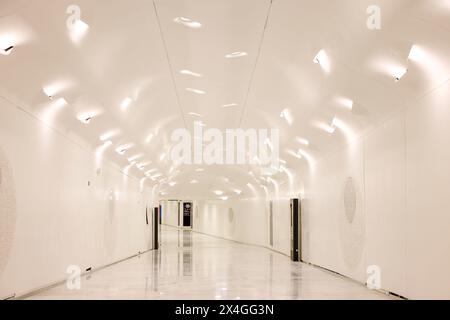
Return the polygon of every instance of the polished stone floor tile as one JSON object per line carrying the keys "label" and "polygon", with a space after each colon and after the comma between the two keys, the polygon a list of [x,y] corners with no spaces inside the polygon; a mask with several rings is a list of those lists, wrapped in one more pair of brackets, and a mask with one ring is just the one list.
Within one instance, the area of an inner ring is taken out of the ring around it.
{"label": "polished stone floor tile", "polygon": [[162,227],[162,245],[159,251],[153,251],[95,272],[88,277],[83,277],[80,290],[68,290],[65,284],[40,292],[27,299],[188,299],[192,300],[213,299],[278,299],[391,299],[392,297],[370,290],[353,281],[312,266],[291,262],[290,258],[263,248],[241,244],[188,231]]}

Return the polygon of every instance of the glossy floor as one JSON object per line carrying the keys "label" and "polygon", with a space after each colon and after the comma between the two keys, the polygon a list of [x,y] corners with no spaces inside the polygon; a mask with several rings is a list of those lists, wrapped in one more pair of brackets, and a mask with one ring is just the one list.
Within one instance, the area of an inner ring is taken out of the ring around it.
{"label": "glossy floor", "polygon": [[150,252],[95,272],[89,278],[83,277],[81,289],[73,291],[67,289],[65,284],[41,292],[28,299],[253,299],[390,299],[387,295],[372,291],[353,281],[311,266],[293,262],[287,257],[263,248],[241,244],[187,231],[163,227],[161,250]]}

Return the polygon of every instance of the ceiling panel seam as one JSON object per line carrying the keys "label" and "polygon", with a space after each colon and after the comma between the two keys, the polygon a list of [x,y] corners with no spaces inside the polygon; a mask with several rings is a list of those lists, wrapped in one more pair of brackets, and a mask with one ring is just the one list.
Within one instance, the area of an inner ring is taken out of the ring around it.
{"label": "ceiling panel seam", "polygon": [[273,1],[274,0],[270,0],[270,1],[263,29],[255,61],[251,74],[248,87],[246,92],[242,109],[241,114],[239,120],[238,127],[241,127],[242,125],[243,120],[247,107],[249,95],[254,81],[254,78],[257,67],[261,54],[265,36],[271,12]]}
{"label": "ceiling panel seam", "polygon": [[159,16],[157,6],[155,1],[153,1],[154,11],[156,18],[160,34],[161,39],[164,49],[169,68],[170,74],[174,89],[178,107],[185,127],[187,129],[186,119],[185,118],[184,113],[179,95],[178,87],[177,87],[172,65],[168,51],[167,43],[166,43],[162,28],[161,22]]}

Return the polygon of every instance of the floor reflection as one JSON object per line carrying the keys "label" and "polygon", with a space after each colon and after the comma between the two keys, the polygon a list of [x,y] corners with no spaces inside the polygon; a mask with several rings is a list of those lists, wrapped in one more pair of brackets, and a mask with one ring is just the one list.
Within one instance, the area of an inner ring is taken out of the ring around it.
{"label": "floor reflection", "polygon": [[64,284],[39,293],[30,299],[238,299],[388,299],[388,296],[369,290],[353,281],[344,278],[304,264],[291,262],[288,257],[263,248],[245,245],[183,230],[162,226],[161,247],[159,251],[152,251],[93,273],[89,281],[82,280],[81,290],[68,290]]}

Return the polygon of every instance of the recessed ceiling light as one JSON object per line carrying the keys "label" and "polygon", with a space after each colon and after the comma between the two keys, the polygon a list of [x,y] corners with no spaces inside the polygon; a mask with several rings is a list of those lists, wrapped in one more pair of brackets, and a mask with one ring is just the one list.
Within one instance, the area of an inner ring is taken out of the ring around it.
{"label": "recessed ceiling light", "polygon": [[339,103],[346,108],[350,110],[352,110],[354,105],[354,101],[350,99],[344,98],[338,98]]}
{"label": "recessed ceiling light", "polygon": [[224,196],[220,198],[221,200],[226,201],[230,198],[228,196]]}
{"label": "recessed ceiling light", "polygon": [[186,69],[182,69],[184,70],[180,70],[179,73],[184,75],[188,75],[200,78],[204,76],[203,75]]}
{"label": "recessed ceiling light", "polygon": [[178,183],[174,182],[171,182],[170,181],[169,186],[173,187]]}
{"label": "recessed ceiling light", "polygon": [[95,116],[95,114],[91,113],[84,113],[86,114],[82,114],[77,117],[79,121],[80,121],[85,124],[89,124],[91,121]]}
{"label": "recessed ceiling light", "polygon": [[236,189],[232,190],[237,194],[239,195],[242,194],[242,190]]}
{"label": "recessed ceiling light", "polygon": [[187,91],[197,94],[201,95],[205,95],[206,93],[205,91],[197,89],[190,88],[186,88],[186,92]]}
{"label": "recessed ceiling light", "polygon": [[214,191],[215,194],[219,196],[223,195],[224,193],[224,192],[220,190],[218,190]]}
{"label": "recessed ceiling light", "polygon": [[144,156],[143,154],[139,154],[134,156],[133,156],[129,158],[128,159],[129,162],[132,162],[137,160],[138,159],[142,158]]}
{"label": "recessed ceiling light", "polygon": [[174,19],[174,22],[185,26],[190,28],[195,29],[201,28],[202,24],[201,23],[188,18],[182,17],[178,17]]}
{"label": "recessed ceiling light", "polygon": [[314,63],[318,64],[321,66],[324,71],[329,72],[330,70],[330,62],[325,50],[321,49],[319,52],[314,58]]}
{"label": "recessed ceiling light", "polygon": [[124,99],[121,104],[121,109],[124,111],[130,106],[133,101],[130,97],[128,97]]}
{"label": "recessed ceiling light", "polygon": [[193,112],[189,112],[191,113],[188,113],[188,115],[196,117],[203,117],[203,115],[198,113]]}
{"label": "recessed ceiling light", "polygon": [[245,52],[232,52],[234,53],[227,54],[225,57],[228,59],[236,58],[241,57],[247,56],[249,54]]}
{"label": "recessed ceiling light", "polygon": [[306,145],[304,146],[309,146],[310,144],[310,142],[306,139],[298,137],[297,136],[296,141],[299,142],[301,144]]}
{"label": "recessed ceiling light", "polygon": [[151,164],[151,162],[144,162],[136,164],[136,167],[141,170],[144,170],[145,167]]}
{"label": "recessed ceiling light", "polygon": [[14,48],[14,46],[7,46],[9,47],[0,50],[0,54],[4,55],[7,56],[5,55],[10,55]]}
{"label": "recessed ceiling light", "polygon": [[418,46],[417,45],[413,45],[411,48],[408,58],[409,60],[416,61],[424,60],[426,59],[426,55],[424,51]]}
{"label": "recessed ceiling light", "polygon": [[124,155],[128,150],[134,146],[134,145],[130,143],[125,145],[119,146],[120,147],[116,148],[116,152],[121,155]]}
{"label": "recessed ceiling light", "polygon": [[47,86],[42,89],[45,95],[51,100],[53,100],[54,96],[56,95],[57,91],[56,87],[52,86]]}
{"label": "recessed ceiling light", "polygon": [[239,104],[233,103],[229,104],[222,105],[222,108],[227,108],[239,106],[237,105]]}
{"label": "recessed ceiling light", "polygon": [[302,159],[302,156],[300,155],[301,154],[292,150],[287,150],[287,153],[292,156],[298,159]]}
{"label": "recessed ceiling light", "polygon": [[110,131],[103,134],[98,138],[102,141],[104,141],[108,140],[117,135],[118,131],[114,130],[115,131]]}
{"label": "recessed ceiling light", "polygon": [[402,68],[397,68],[394,72],[393,76],[395,81],[398,82],[401,80],[408,71],[408,69],[406,68],[400,67]]}
{"label": "recessed ceiling light", "polygon": [[198,181],[194,179],[195,180],[191,180],[190,183],[193,184],[198,184]]}
{"label": "recessed ceiling light", "polygon": [[199,168],[194,171],[198,172],[204,172],[204,169],[203,168]]}
{"label": "recessed ceiling light", "polygon": [[154,134],[151,134],[147,136],[146,141],[147,144],[151,142],[154,137]]}
{"label": "recessed ceiling light", "polygon": [[334,124],[334,120],[333,118],[332,124],[329,126],[325,127],[325,131],[329,133],[329,134],[333,134],[336,130],[336,128]]}
{"label": "recessed ceiling light", "polygon": [[285,109],[281,112],[280,117],[280,118],[285,119],[288,124],[291,125],[292,125],[293,122],[292,117],[290,113],[289,109]]}

